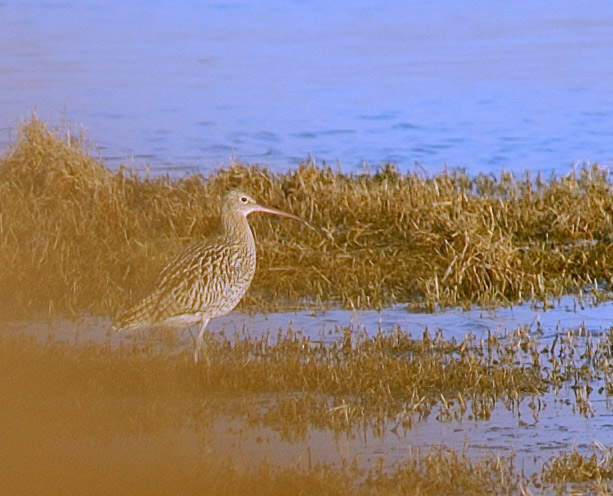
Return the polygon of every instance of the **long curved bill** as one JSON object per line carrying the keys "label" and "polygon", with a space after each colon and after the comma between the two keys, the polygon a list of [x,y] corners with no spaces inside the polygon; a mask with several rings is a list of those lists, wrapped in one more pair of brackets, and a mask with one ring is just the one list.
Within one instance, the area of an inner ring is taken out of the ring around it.
{"label": "long curved bill", "polygon": [[262,206],[263,205],[256,205],[253,210],[253,212],[259,212],[277,216],[290,218],[299,221],[303,223],[308,227],[319,234],[322,235],[320,231],[309,223],[304,219],[298,216],[276,209]]}

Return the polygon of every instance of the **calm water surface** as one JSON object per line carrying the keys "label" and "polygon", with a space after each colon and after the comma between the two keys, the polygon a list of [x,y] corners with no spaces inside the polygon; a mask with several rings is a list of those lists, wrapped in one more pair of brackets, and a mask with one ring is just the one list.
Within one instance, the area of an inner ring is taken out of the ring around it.
{"label": "calm water surface", "polygon": [[440,171],[444,166],[466,168],[470,173],[536,170],[565,174],[573,163],[587,161],[610,165],[613,159],[613,2],[599,0],[586,3],[563,0],[555,3],[521,0],[512,3],[447,0],[440,2],[307,1],[229,2],[154,2],[42,1],[0,2],[0,152],[14,138],[17,122],[29,118],[33,109],[53,124],[65,117],[73,124],[82,124],[110,166],[127,163],[140,168],[211,171],[236,158],[284,171],[311,155],[319,162],[338,163],[348,172],[390,161],[404,170]]}

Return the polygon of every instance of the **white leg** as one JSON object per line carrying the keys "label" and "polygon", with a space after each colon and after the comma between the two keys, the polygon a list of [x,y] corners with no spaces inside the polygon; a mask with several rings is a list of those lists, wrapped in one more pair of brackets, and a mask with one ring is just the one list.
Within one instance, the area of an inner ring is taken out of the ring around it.
{"label": "white leg", "polygon": [[199,359],[199,352],[206,353],[205,346],[203,336],[207,325],[210,319],[206,316],[202,318],[199,328],[199,332],[198,337],[196,341],[194,355],[195,362],[198,363]]}

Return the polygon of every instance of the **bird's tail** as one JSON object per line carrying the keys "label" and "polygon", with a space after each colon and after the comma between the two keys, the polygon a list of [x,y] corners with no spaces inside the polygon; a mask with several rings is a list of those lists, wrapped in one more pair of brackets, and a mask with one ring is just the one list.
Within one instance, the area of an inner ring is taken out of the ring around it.
{"label": "bird's tail", "polygon": [[116,332],[137,330],[146,327],[150,326],[156,322],[156,302],[155,295],[149,295],[133,306],[121,314],[119,316],[113,323],[110,332]]}

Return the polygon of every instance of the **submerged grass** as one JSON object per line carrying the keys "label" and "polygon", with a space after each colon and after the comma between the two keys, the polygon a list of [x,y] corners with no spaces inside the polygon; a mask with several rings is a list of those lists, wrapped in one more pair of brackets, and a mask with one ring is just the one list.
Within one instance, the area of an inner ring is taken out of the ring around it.
{"label": "submerged grass", "polygon": [[114,313],[145,291],[162,265],[180,246],[207,233],[219,213],[219,197],[232,186],[249,190],[259,201],[301,215],[330,235],[323,239],[289,221],[252,216],[258,248],[258,271],[242,307],[269,311],[282,304],[318,305],[341,304],[346,307],[380,307],[396,302],[412,301],[414,308],[433,309],[435,305],[505,304],[580,290],[587,284],[609,284],[613,275],[613,192],[608,172],[595,166],[581,169],[561,178],[515,178],[509,173],[471,177],[461,172],[444,172],[429,178],[415,173],[402,174],[387,164],[373,174],[351,175],[307,164],[282,175],[257,166],[234,165],[209,176],[142,178],[122,170],[110,171],[94,156],[85,140],[64,130],[51,130],[36,116],[21,126],[15,142],[0,161],[0,315],[7,318],[46,314]]}
{"label": "submerged grass", "polygon": [[395,432],[405,430],[434,413],[437,420],[488,419],[497,403],[504,403],[510,410],[517,411],[524,398],[538,396],[548,388],[548,377],[540,364],[534,342],[523,328],[503,338],[496,337],[476,343],[470,335],[461,343],[445,340],[440,333],[433,338],[426,332],[421,339],[415,339],[398,328],[394,334],[352,340],[351,331],[345,330],[343,340],[331,345],[316,343],[293,331],[276,336],[274,345],[270,345],[268,336],[258,339],[245,335],[237,336],[231,341],[223,337],[209,341],[208,364],[203,371],[196,369],[191,380],[214,392],[228,394],[250,392],[276,394],[275,402],[231,406],[230,411],[245,414],[252,422],[275,426],[291,437],[314,425],[348,433],[368,429],[379,435],[392,428]]}
{"label": "submerged grass", "polygon": [[610,494],[613,484],[613,448],[605,446],[598,442],[592,442],[593,455],[589,456],[579,452],[575,446],[569,451],[563,452],[547,461],[542,468],[541,479],[546,483],[551,483],[558,494],[573,493],[583,493],[586,487],[590,488],[593,494]]}

